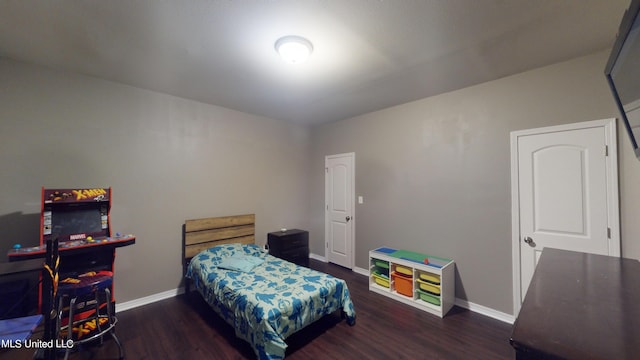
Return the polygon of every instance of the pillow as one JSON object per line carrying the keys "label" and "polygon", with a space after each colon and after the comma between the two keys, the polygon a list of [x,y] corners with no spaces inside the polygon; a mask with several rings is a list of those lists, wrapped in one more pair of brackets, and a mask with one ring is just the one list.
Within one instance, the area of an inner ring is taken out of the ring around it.
{"label": "pillow", "polygon": [[229,243],[231,244],[224,244],[215,246],[201,252],[194,257],[196,259],[202,261],[208,260],[212,262],[212,265],[216,266],[224,259],[237,255],[241,256],[244,255],[263,258],[268,254],[260,246],[253,244]]}
{"label": "pillow", "polygon": [[239,243],[232,243],[230,244],[217,245],[207,250],[205,250],[215,257],[223,258],[232,256],[236,254],[243,254],[243,245]]}
{"label": "pillow", "polygon": [[217,265],[219,268],[237,271],[244,272],[250,272],[254,268],[264,262],[265,259],[254,256],[236,254],[230,257],[224,259]]}

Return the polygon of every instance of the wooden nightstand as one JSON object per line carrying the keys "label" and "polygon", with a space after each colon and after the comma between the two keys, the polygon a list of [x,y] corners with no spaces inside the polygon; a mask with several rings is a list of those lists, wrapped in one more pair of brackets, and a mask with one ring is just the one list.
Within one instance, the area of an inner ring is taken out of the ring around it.
{"label": "wooden nightstand", "polygon": [[269,254],[305,267],[309,267],[309,235],[307,231],[296,229],[289,229],[287,230],[268,233],[267,243],[269,248]]}

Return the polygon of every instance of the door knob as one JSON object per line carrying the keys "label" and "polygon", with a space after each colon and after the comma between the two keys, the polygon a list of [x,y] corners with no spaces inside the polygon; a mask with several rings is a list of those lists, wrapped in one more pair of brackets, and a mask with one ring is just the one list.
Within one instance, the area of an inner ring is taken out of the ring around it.
{"label": "door knob", "polygon": [[530,237],[528,236],[524,238],[524,242],[530,245],[534,244],[533,243],[533,239]]}
{"label": "door knob", "polygon": [[351,220],[351,217],[350,216],[346,216],[346,218],[345,218],[347,222]]}

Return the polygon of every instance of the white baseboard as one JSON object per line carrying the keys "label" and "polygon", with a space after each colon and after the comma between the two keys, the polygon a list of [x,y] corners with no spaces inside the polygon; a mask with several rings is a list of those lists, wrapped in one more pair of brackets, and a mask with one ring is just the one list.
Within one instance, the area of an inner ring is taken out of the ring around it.
{"label": "white baseboard", "polygon": [[361,275],[367,276],[368,278],[369,274],[369,270],[364,268],[355,267],[351,270]]}
{"label": "white baseboard", "polygon": [[184,293],[184,288],[180,287],[175,289],[169,290],[159,293],[136,299],[116,304],[116,313],[122,312],[142,306],[166,299],[177,296],[178,295]]}
{"label": "white baseboard", "polygon": [[[326,257],[311,253],[310,252],[309,257],[312,259],[327,263],[328,261]],[[368,276],[369,274],[369,270],[363,268],[355,267],[351,270],[361,275]]]}
{"label": "white baseboard", "polygon": [[[119,313],[141,306],[149,304],[176,296],[184,293],[184,288],[180,287],[175,289],[169,290],[137,299],[121,303],[117,303],[116,310]],[[508,314],[480,305],[462,299],[456,298],[454,304],[461,307],[488,317],[511,324],[515,323],[515,316]],[[363,268],[355,267],[351,270],[359,274],[365,276],[369,276],[369,270]],[[318,261],[327,262],[325,257],[311,253],[309,257]]]}
{"label": "white baseboard", "polygon": [[310,253],[309,256],[312,260],[313,259],[323,262],[327,263],[328,262],[326,258],[323,256],[317,255],[313,253]]}
{"label": "white baseboard", "polygon": [[469,310],[500,321],[511,324],[515,323],[515,316],[508,314],[480,305],[472,303],[462,299],[456,298],[454,304],[461,307]]}

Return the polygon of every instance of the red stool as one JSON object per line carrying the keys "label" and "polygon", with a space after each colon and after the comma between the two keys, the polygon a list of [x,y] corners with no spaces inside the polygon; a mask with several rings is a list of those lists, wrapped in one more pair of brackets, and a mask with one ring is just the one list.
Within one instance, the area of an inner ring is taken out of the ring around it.
{"label": "red stool", "polygon": [[[104,271],[93,275],[81,276],[71,282],[60,281],[57,289],[58,303],[58,311],[56,331],[58,339],[64,339],[63,333],[66,329],[66,343],[65,360],[69,355],[71,349],[79,345],[99,339],[102,345],[104,335],[109,333],[115,341],[119,348],[119,358],[124,360],[124,350],[115,333],[115,327],[117,320],[113,312],[110,289],[113,282],[112,273]],[[68,303],[68,321],[67,325],[62,325],[63,312]],[[83,318],[74,320],[77,310],[89,315]],[[77,329],[77,336],[74,337],[74,329]],[[85,301],[78,304],[78,298]]]}

